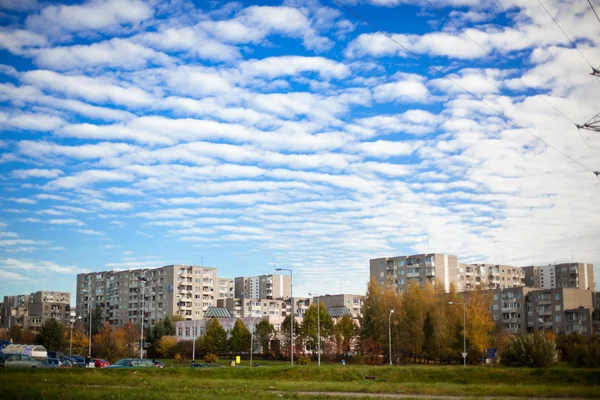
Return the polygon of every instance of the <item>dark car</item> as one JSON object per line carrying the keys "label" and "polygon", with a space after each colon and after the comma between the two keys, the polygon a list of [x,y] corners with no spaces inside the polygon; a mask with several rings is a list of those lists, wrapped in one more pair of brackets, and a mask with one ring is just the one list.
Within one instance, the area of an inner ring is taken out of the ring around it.
{"label": "dark car", "polygon": [[214,364],[209,363],[195,362],[197,363],[192,363],[191,366],[193,368],[201,369],[214,368],[225,368],[223,365],[214,363]]}
{"label": "dark car", "polygon": [[76,356],[64,356],[63,358],[67,360],[71,363],[73,367],[80,367],[85,368],[86,366],[85,358],[84,357],[75,355]]}
{"label": "dark car", "polygon": [[157,368],[165,368],[165,365],[162,361],[158,360],[152,360],[154,364],[154,367]]}
{"label": "dark car", "polygon": [[153,361],[148,359],[122,359],[111,365],[106,367],[108,369],[136,368],[155,368],[155,365]]}
{"label": "dark car", "polygon": [[107,360],[101,359],[95,359],[95,368],[104,368],[110,366],[110,364]]}

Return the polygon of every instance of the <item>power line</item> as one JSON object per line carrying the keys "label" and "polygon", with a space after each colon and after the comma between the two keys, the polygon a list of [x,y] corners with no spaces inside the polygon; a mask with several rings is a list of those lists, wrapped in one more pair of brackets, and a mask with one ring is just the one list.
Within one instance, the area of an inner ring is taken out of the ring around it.
{"label": "power line", "polygon": [[[432,8],[434,12],[435,12],[454,26],[461,31],[461,33],[465,36],[486,53],[491,57],[495,57],[492,52],[486,49],[479,43],[469,35],[451,20],[438,11],[431,1],[425,0]],[[575,122],[552,104],[541,95],[539,94],[535,94],[534,97],[538,97],[542,100],[557,112],[569,121],[575,125],[577,125]],[[524,85],[527,87],[532,88],[531,86],[521,79],[520,77],[515,78],[520,81]],[[507,59],[506,57],[502,57],[505,62]]]}
{"label": "power line", "polygon": [[573,162],[590,171],[596,174],[596,171],[577,160],[550,144],[540,137],[518,123],[498,110],[453,79],[443,73],[443,71],[400,43],[389,34],[385,32],[373,23],[356,12],[344,4],[339,0],[332,0],[348,12],[352,14],[357,18],[361,20],[378,32],[385,36],[401,48],[406,52],[430,67],[432,69],[439,73],[442,77],[450,81],[477,100],[481,102],[496,113],[502,118],[528,133],[546,145]]}
{"label": "power line", "polygon": [[588,0],[588,2],[591,8],[598,20],[600,23],[600,17],[596,11],[591,1],[592,0]]}
{"label": "power line", "polygon": [[558,23],[541,1],[542,0],[537,0],[538,2],[542,7],[565,36],[579,53],[582,57],[592,69],[592,70],[596,70],[595,69],[590,62],[579,49],[576,44],[567,34],[563,29]]}

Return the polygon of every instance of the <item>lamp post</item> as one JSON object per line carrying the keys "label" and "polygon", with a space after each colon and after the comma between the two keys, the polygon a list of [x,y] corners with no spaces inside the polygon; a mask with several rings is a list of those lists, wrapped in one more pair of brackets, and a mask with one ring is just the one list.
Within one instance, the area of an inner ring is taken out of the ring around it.
{"label": "lamp post", "polygon": [[250,348],[250,367],[253,367],[253,362],[252,364],[253,356],[253,351],[254,339],[255,323],[256,319],[261,317],[254,317],[252,321],[251,337]]}
{"label": "lamp post", "polygon": [[466,348],[466,304],[463,302],[448,302],[449,305],[462,305],[463,307],[463,354],[462,352],[463,360],[463,364],[466,369],[466,359],[467,355]]}
{"label": "lamp post", "polygon": [[88,343],[89,341],[88,350],[88,358],[92,359],[91,358],[91,354],[92,336],[92,311],[91,292],[91,288],[90,290],[91,281],[88,285],[88,289],[82,289],[82,293],[87,293],[88,297],[88,316],[89,334],[89,338]]}
{"label": "lamp post", "polygon": [[392,366],[392,354],[391,335],[391,317],[394,312],[393,308],[392,310],[390,310],[388,318],[388,327],[389,347],[389,365]]}
{"label": "lamp post", "polygon": [[193,338],[192,359],[192,365],[195,365],[195,344],[197,336],[196,335],[196,322],[194,319],[192,322],[192,334]]}
{"label": "lamp post", "polygon": [[80,316],[76,318],[76,313],[75,311],[71,311],[70,314],[70,320],[71,324],[70,331],[70,341],[69,356],[72,356],[72,340],[74,323],[75,323],[77,319],[81,319],[81,316]]}
{"label": "lamp post", "polygon": [[316,296],[317,298],[317,309],[318,313],[317,326],[317,332],[318,340],[317,338],[318,350],[318,366],[320,366],[321,356],[321,346],[320,325],[320,296],[317,294],[313,294],[309,293],[310,296]]}
{"label": "lamp post", "polygon": [[145,312],[144,304],[145,288],[144,284],[148,282],[148,279],[142,276],[138,276],[137,279],[141,282],[142,288],[141,295],[142,293],[142,305],[141,322],[140,343],[140,359],[143,359],[143,344],[144,316],[144,310]]}
{"label": "lamp post", "polygon": [[293,356],[294,354],[294,338],[293,334],[294,314],[294,310],[293,287],[293,273],[292,269],[286,268],[276,268],[276,271],[290,271],[290,295],[291,307],[290,330],[290,344],[291,342],[290,354],[291,366],[293,366],[294,360]]}

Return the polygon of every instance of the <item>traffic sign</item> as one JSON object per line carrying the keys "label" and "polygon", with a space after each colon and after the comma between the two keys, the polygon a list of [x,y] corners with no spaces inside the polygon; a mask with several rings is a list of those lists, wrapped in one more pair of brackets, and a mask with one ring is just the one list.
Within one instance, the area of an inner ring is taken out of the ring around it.
{"label": "traffic sign", "polygon": [[486,348],[486,358],[493,359],[495,359],[496,358],[497,350],[496,348]]}
{"label": "traffic sign", "polygon": [[462,352],[464,353],[461,353],[463,358],[466,358],[468,354],[467,352]]}

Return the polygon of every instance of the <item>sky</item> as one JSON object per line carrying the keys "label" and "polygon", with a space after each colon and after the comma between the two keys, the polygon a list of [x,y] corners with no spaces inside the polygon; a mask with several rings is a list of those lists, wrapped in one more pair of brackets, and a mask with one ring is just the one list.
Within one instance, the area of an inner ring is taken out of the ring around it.
{"label": "sky", "polygon": [[[522,266],[574,261],[593,263],[600,278],[600,180],[592,172],[600,169],[600,134],[575,128],[600,112],[600,80],[590,75],[591,66],[600,67],[600,24],[586,1],[364,0],[303,0],[251,2],[164,0],[99,0],[58,3],[33,0],[0,0],[0,296],[51,290],[75,291],[76,273],[181,264],[217,267],[222,277],[272,273],[276,267],[294,269],[294,294],[364,293],[369,275],[369,258],[433,252],[456,254],[461,262],[484,262]],[[600,12],[600,1],[591,1]]]}

